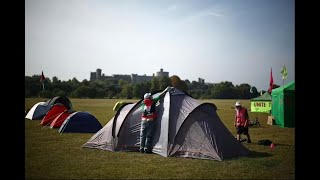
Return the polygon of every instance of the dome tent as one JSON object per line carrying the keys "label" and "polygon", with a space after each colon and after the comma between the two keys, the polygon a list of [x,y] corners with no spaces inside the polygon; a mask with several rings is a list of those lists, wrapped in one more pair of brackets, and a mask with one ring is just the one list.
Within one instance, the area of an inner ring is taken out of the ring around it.
{"label": "dome tent", "polygon": [[32,107],[28,112],[25,117],[26,119],[33,120],[40,120],[44,117],[51,107],[51,105],[49,105],[45,102],[39,102],[32,106]]}
{"label": "dome tent", "polygon": [[53,106],[55,104],[60,103],[66,106],[68,110],[69,109],[72,109],[72,104],[71,102],[67,97],[63,96],[57,96],[55,97],[51,98],[53,99],[49,99],[46,101],[49,105]]}
{"label": "dome tent", "polygon": [[53,128],[57,128],[61,127],[61,126],[65,120],[67,118],[74,112],[76,111],[74,111],[70,109],[71,110],[65,110],[62,112],[57,116],[56,116],[50,124],[50,128],[52,129]]}
{"label": "dome tent", "polygon": [[65,105],[60,103],[55,103],[57,104],[54,104],[42,119],[40,123],[41,125],[46,126],[51,124],[55,118],[61,114],[63,112],[68,110],[66,106]]}
{"label": "dome tent", "polygon": [[74,133],[95,133],[101,129],[103,127],[102,126],[98,120],[91,114],[88,112],[81,112],[77,111],[69,115],[63,122],[63,123],[59,129],[59,133],[67,133],[65,132]]}
{"label": "dome tent", "polygon": [[[156,110],[158,115],[155,124],[154,138],[152,143],[153,147],[152,152],[165,157],[173,156],[193,158],[216,160],[221,161],[227,159],[249,154],[249,150],[236,140],[232,134],[221,121],[216,111],[217,109],[215,105],[210,103],[201,103],[187,94],[177,89],[173,89],[166,93],[165,97],[160,99],[160,105],[156,106]],[[113,118],[101,129],[88,140],[82,147],[87,148],[93,148],[111,151],[139,151],[140,139],[140,120],[142,111],[140,107],[142,99],[138,103],[130,104],[121,107]],[[159,93],[152,95],[156,97]]]}

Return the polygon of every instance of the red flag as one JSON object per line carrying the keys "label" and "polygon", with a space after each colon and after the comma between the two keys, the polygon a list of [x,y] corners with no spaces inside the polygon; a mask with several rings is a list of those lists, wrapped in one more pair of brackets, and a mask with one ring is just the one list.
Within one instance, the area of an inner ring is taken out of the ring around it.
{"label": "red flag", "polygon": [[40,78],[40,82],[43,82],[45,79],[45,77],[42,70],[42,74]]}
{"label": "red flag", "polygon": [[273,79],[272,73],[272,69],[271,67],[270,78],[269,88],[268,92],[271,94],[273,87],[273,82],[274,84]]}

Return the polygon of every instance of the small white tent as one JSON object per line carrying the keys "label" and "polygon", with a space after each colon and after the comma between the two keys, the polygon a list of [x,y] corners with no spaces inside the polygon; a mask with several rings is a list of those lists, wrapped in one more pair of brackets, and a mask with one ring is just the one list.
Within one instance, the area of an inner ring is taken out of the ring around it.
{"label": "small white tent", "polygon": [[45,102],[39,102],[35,104],[28,112],[25,117],[26,119],[33,120],[40,120],[44,117],[51,107],[51,105],[50,105]]}

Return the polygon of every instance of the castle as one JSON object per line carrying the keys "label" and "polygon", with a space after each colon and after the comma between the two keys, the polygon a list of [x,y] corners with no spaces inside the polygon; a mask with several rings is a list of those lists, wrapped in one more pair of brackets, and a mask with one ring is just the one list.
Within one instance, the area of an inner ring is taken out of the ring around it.
{"label": "castle", "polygon": [[[102,70],[98,68],[97,70],[96,68],[96,72],[90,72],[90,81],[99,80],[117,80],[122,79],[127,81],[130,83],[135,84],[137,83],[151,81],[154,76],[154,74],[151,76],[134,74],[128,75],[115,74],[111,76],[106,76],[103,74],[101,74]],[[169,72],[166,72],[161,68],[159,72],[156,72],[156,77],[160,78],[161,77],[169,77]]]}

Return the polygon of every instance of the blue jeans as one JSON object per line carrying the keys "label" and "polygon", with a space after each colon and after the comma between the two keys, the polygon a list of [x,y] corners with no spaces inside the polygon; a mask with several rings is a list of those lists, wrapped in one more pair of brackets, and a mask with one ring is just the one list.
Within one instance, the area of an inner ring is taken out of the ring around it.
{"label": "blue jeans", "polygon": [[140,150],[147,151],[151,152],[152,141],[153,137],[153,131],[154,121],[148,121],[144,120],[142,121],[141,122],[140,139]]}

